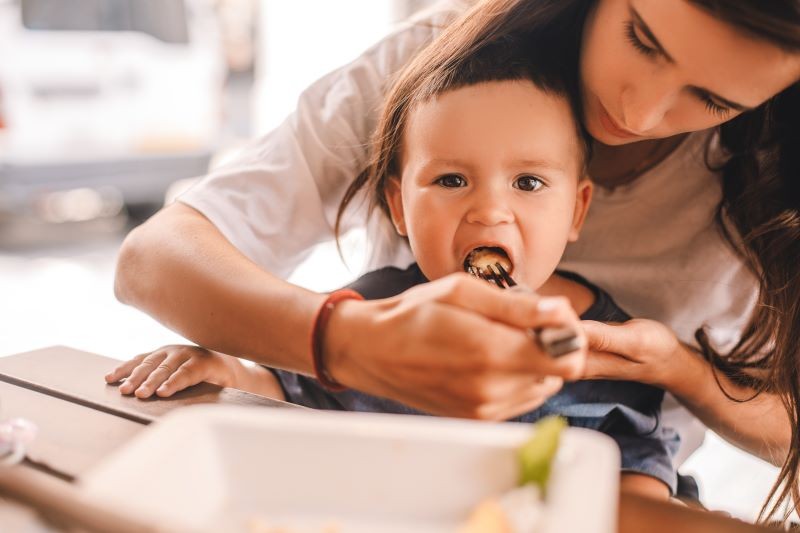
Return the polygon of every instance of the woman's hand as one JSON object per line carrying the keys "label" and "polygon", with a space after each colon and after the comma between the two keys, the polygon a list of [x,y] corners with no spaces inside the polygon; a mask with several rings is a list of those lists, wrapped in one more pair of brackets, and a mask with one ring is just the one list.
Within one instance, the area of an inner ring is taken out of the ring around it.
{"label": "woman's hand", "polygon": [[593,321],[583,321],[582,325],[588,340],[588,355],[583,379],[603,379],[636,381],[662,387],[668,390],[681,371],[681,356],[685,351],[677,337],[668,327],[656,321],[645,319],[633,319],[624,323],[616,324],[609,324]]}
{"label": "woman's hand", "polygon": [[202,382],[206,382],[225,387],[236,387],[236,365],[243,366],[237,358],[195,346],[169,345],[158,349],[152,352],[139,355],[117,367],[104,377],[107,383],[115,383],[125,379],[118,389],[123,394],[132,394],[141,399],[148,398],[154,393],[161,397],[168,397],[181,390]]}
{"label": "woman's hand", "polygon": [[[373,394],[393,399],[430,413],[451,416],[499,420],[513,417],[536,408],[561,388],[564,379],[576,379],[582,375],[586,356],[585,341],[578,317],[566,298],[541,298],[532,293],[505,291],[464,274],[457,273],[413,288],[393,298],[363,302],[349,300],[338,304],[330,319],[324,342],[326,365],[333,378],[345,385]],[[581,336],[583,349],[554,359],[542,351],[526,332],[528,328],[571,325]]]}
{"label": "woman's hand", "polygon": [[[720,371],[716,371],[696,350],[680,342],[669,328],[653,320],[635,319],[621,324],[606,324],[590,321],[582,322],[590,346],[583,379],[604,379],[637,381],[661,387],[672,394],[708,427],[735,445],[777,466],[783,463],[792,444],[791,424],[779,395],[763,392],[757,395],[753,389],[735,384]],[[735,398],[754,398],[744,402],[732,400],[731,396]]]}

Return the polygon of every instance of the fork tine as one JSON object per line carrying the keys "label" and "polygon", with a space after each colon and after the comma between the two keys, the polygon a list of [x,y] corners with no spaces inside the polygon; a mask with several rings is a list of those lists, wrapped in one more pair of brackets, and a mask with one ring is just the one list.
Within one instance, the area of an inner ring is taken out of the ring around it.
{"label": "fork tine", "polygon": [[504,289],[516,285],[516,284],[504,270],[500,272],[490,264],[481,269],[472,265],[467,266],[467,273],[475,277],[488,282],[493,283],[499,287]]}
{"label": "fork tine", "polygon": [[497,275],[493,268],[492,269],[492,265],[487,265],[484,267],[484,271],[486,274],[487,278],[496,283],[499,281],[503,282],[502,281]]}
{"label": "fork tine", "polygon": [[512,287],[518,285],[511,277],[505,269],[501,263],[497,262],[495,266],[504,280],[508,287]]}
{"label": "fork tine", "polygon": [[503,288],[509,288],[505,280],[494,265],[488,265],[487,268],[490,271],[493,278],[497,284]]}
{"label": "fork tine", "polygon": [[484,268],[484,272],[485,278],[488,281],[494,282],[498,287],[505,289],[506,287],[503,281],[493,270],[490,264]]}

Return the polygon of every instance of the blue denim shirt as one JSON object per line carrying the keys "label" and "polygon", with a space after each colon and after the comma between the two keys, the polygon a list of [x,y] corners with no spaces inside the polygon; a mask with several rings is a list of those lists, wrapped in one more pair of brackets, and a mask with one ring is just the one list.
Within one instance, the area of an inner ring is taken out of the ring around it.
{"label": "blue denim shirt", "polygon": [[[591,380],[568,383],[555,395],[538,408],[510,421],[530,423],[549,415],[560,415],[566,418],[571,426],[587,428],[605,433],[615,440],[620,448],[622,470],[649,475],[663,481],[675,495],[677,486],[677,476],[672,460],[679,447],[678,433],[662,425],[659,417],[664,391],[653,386],[627,381]],[[286,371],[275,370],[288,401],[309,407],[332,410],[405,414],[427,414],[394,401],[353,390],[334,393],[326,390],[313,378]],[[368,299],[378,299],[394,296],[411,287],[428,281],[414,263],[406,270],[389,267],[368,273],[348,286]],[[577,274],[559,271],[559,275],[582,284],[591,289],[595,296],[594,303],[580,318],[608,322],[623,322],[632,318],[618,307],[609,295]]]}

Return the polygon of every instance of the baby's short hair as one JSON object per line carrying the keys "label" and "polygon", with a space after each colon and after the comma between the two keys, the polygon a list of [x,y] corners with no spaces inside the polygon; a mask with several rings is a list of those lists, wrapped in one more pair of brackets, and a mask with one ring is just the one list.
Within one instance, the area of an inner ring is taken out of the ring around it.
{"label": "baby's short hair", "polygon": [[591,154],[592,139],[582,122],[582,106],[576,73],[557,56],[544,53],[531,44],[517,39],[508,38],[492,42],[440,70],[417,87],[418,91],[414,100],[425,101],[443,93],[465,87],[487,82],[524,80],[532,82],[539,89],[550,94],[566,98],[571,108],[577,139],[582,149],[583,165],[587,164]]}

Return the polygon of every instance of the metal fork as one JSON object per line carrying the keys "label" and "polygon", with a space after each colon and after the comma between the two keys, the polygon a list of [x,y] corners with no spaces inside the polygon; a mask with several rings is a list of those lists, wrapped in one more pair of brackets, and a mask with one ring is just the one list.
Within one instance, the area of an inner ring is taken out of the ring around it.
{"label": "metal fork", "polygon": [[[557,328],[532,328],[528,330],[529,334],[545,352],[554,357],[558,357],[574,351],[581,347],[581,340],[572,327],[566,326]],[[493,265],[487,265],[483,270],[472,265],[468,265],[468,273],[478,278],[494,284],[503,289],[511,289],[515,287],[519,290],[528,290],[524,287],[519,286],[505,269],[501,263],[497,262]]]}
{"label": "metal fork", "polygon": [[474,266],[469,265],[468,272],[474,276],[496,284],[499,288],[508,288],[517,286],[517,284],[504,268],[501,263],[497,262],[493,265],[487,265],[483,271]]}

